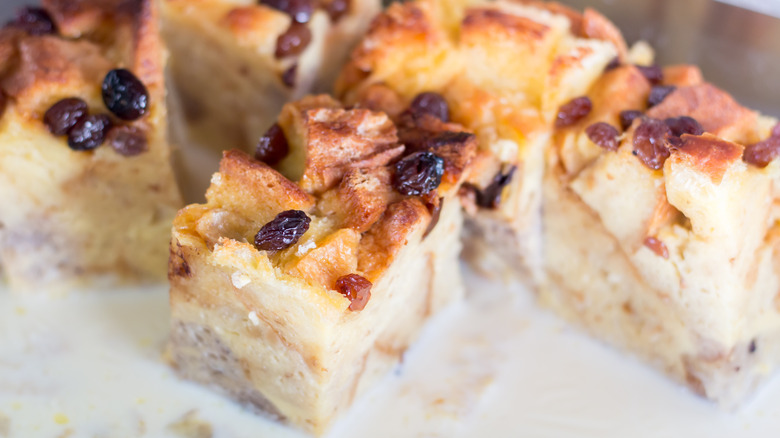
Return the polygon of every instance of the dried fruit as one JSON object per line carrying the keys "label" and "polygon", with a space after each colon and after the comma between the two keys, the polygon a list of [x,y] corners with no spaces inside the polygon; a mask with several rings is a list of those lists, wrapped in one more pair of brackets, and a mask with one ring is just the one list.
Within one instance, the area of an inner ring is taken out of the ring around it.
{"label": "dried fruit", "polygon": [[359,311],[364,309],[371,296],[370,292],[372,284],[368,279],[356,274],[348,274],[338,278],[335,285],[335,290],[349,299],[351,303],[349,307],[350,311]]}
{"label": "dried fruit", "polygon": [[699,135],[703,134],[704,130],[701,124],[693,118],[688,116],[680,116],[682,117],[668,118],[664,121],[671,131],[673,136],[680,137],[684,134]]}
{"label": "dried fruit", "polygon": [[662,69],[658,66],[654,65],[648,66],[641,66],[637,65],[636,67],[645,78],[653,85],[659,85],[663,80],[663,73]]}
{"label": "dried fruit", "polygon": [[657,170],[662,168],[665,161],[671,154],[666,144],[668,138],[671,134],[669,127],[662,121],[646,117],[638,127],[634,133],[633,144],[634,147],[633,154],[639,158],[641,162],[651,169]]}
{"label": "dried fruit", "polygon": [[654,252],[658,256],[668,260],[669,257],[669,253],[667,248],[665,244],[661,241],[655,237],[649,236],[644,241],[644,245]]}
{"label": "dried fruit", "polygon": [[780,136],[776,135],[772,135],[768,139],[746,146],[743,153],[743,161],[749,164],[762,168],[766,167],[773,160],[780,156]]}
{"label": "dried fruit", "polygon": [[427,114],[431,115],[445,122],[449,122],[449,107],[445,99],[440,94],[432,92],[424,92],[416,96],[412,102],[409,109],[413,117],[417,118]]}
{"label": "dried fruit", "polygon": [[309,228],[311,220],[304,211],[296,210],[289,210],[278,214],[274,219],[263,226],[255,236],[254,243],[257,249],[265,251],[279,251],[288,248],[297,242],[305,233]]}
{"label": "dried fruit", "polygon": [[284,132],[278,124],[274,124],[269,129],[264,136],[259,139],[255,154],[255,158],[270,165],[275,165],[287,156],[289,152],[289,145],[285,136]]}
{"label": "dried fruit", "polygon": [[25,7],[18,10],[15,20],[9,23],[9,25],[23,30],[29,34],[38,36],[43,35],[53,34],[57,33],[57,28],[50,15],[45,9],[34,7]]}
{"label": "dried fruit", "polygon": [[587,116],[590,112],[592,108],[592,102],[587,96],[581,96],[573,99],[560,107],[555,123],[555,128],[563,128],[574,124]]}
{"label": "dried fruit", "polygon": [[627,130],[632,124],[635,119],[640,117],[643,115],[642,111],[636,110],[625,110],[621,111],[619,115],[621,127],[623,131]]}
{"label": "dried fruit", "polygon": [[432,203],[426,203],[426,207],[428,208],[431,218],[429,223],[423,235],[423,238],[427,237],[430,233],[436,226],[440,219],[441,211],[444,202],[444,198],[434,198]]}
{"label": "dried fruit", "polygon": [[605,149],[612,151],[617,151],[619,144],[618,139],[619,133],[617,129],[608,123],[603,122],[599,122],[589,126],[586,130],[586,133],[588,137],[592,142]]}
{"label": "dried fruit", "polygon": [[88,106],[86,102],[79,98],[66,98],[59,101],[53,105],[45,112],[43,121],[53,135],[65,135],[81,120],[88,115]]}
{"label": "dried fruit", "polygon": [[0,116],[1,118],[4,113],[6,108],[7,102],[7,98],[5,94],[1,89],[0,91]]}
{"label": "dried fruit", "polygon": [[516,170],[516,166],[511,166],[504,171],[499,171],[494,177],[491,183],[483,189],[479,189],[474,186],[472,186],[475,191],[477,205],[484,208],[495,209],[500,206],[502,196],[503,188],[510,183]]}
{"label": "dried fruit", "polygon": [[307,23],[310,19],[314,9],[313,0],[260,0],[259,3],[281,11],[288,14],[296,23]]}
{"label": "dried fruit", "polygon": [[312,37],[311,32],[306,25],[294,22],[290,26],[283,34],[278,37],[275,52],[276,59],[300,54],[309,44]]}
{"label": "dried fruit", "polygon": [[416,152],[399,161],[395,166],[395,172],[393,176],[393,186],[400,193],[404,195],[424,195],[434,190],[440,185],[444,169],[444,159],[431,152]]}
{"label": "dried fruit", "polygon": [[106,76],[102,85],[102,94],[103,100],[107,108],[115,115],[121,119],[130,121],[139,119],[147,112],[149,103],[149,94],[144,84],[131,72],[125,69],[116,69],[110,71]]}
{"label": "dried fruit", "polygon": [[294,64],[282,73],[281,79],[284,85],[288,87],[293,88],[295,84],[295,80],[297,71],[297,64]]}
{"label": "dried fruit", "polygon": [[125,156],[136,156],[148,150],[148,141],[144,132],[136,127],[128,126],[115,126],[109,130],[106,141],[118,154]]}
{"label": "dried fruit", "polygon": [[68,134],[68,144],[71,149],[78,151],[83,151],[95,149],[105,141],[106,135],[111,125],[111,120],[106,114],[97,114],[87,116],[78,121],[70,130]]}
{"label": "dried fruit", "polygon": [[649,107],[652,107],[660,103],[671,93],[676,90],[676,86],[667,86],[659,85],[652,88],[647,101]]}
{"label": "dried fruit", "polygon": [[332,0],[324,5],[324,9],[328,14],[332,22],[337,22],[342,17],[347,14],[350,8],[350,0]]}

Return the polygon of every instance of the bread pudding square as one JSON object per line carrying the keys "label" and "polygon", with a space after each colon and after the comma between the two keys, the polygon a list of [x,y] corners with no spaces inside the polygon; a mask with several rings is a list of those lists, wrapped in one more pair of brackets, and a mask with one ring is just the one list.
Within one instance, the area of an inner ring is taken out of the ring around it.
{"label": "bread pudding square", "polygon": [[780,164],[774,159],[780,152],[780,130],[774,120],[740,106],[728,94],[703,81],[697,69],[678,66],[665,70],[661,84],[651,84],[635,66],[625,65],[604,73],[587,94],[593,103],[592,112],[577,123],[557,130],[544,187],[543,222],[547,282],[540,292],[541,302],[597,337],[632,352],[705,397],[731,409],[745,400],[777,367],[780,357],[780,264],[779,227]]}
{"label": "bread pudding square", "polygon": [[13,289],[33,289],[67,287],[99,279],[134,282],[164,279],[170,223],[181,203],[170,165],[166,129],[166,111],[163,73],[164,55],[157,27],[158,13],[156,1],[73,1],[43,0],[43,8],[22,8],[18,17],[0,30],[0,195],[4,207],[0,212],[0,264]]}
{"label": "bread pudding square", "polygon": [[391,6],[375,20],[339,78],[336,90],[347,101],[367,106],[393,99],[390,94],[398,93],[402,108],[425,93],[441,94],[449,107],[446,116],[474,131],[479,141],[479,154],[462,193],[462,200],[468,213],[465,228],[465,257],[480,271],[492,276],[520,278],[534,282],[542,276],[541,205],[541,186],[544,167],[544,151],[551,138],[551,125],[560,105],[586,92],[608,63],[617,57],[626,58],[625,43],[616,28],[602,16],[589,10],[581,14],[567,8],[541,2],[420,0]]}
{"label": "bread pudding square", "polygon": [[[226,152],[207,192],[205,204],[193,204],[181,210],[174,223],[169,269],[172,328],[169,351],[171,360],[180,376],[215,387],[242,403],[315,434],[322,434],[331,422],[379,378],[396,365],[427,321],[449,304],[462,298],[463,290],[459,268],[460,238],[463,216],[457,194],[476,152],[476,137],[459,126],[431,121],[398,126],[384,113],[363,108],[346,109],[324,95],[286,104],[278,121],[265,137],[288,151],[276,170],[238,150]],[[404,147],[398,140],[412,128],[428,134],[428,146]]]}

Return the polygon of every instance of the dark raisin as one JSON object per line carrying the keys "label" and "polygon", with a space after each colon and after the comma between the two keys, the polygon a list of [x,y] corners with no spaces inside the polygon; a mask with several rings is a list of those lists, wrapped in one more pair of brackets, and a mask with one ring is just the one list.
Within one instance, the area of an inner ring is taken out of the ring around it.
{"label": "dark raisin", "polygon": [[295,81],[297,70],[297,64],[294,64],[286,70],[283,73],[281,77],[283,84],[292,89],[295,85]]}
{"label": "dark raisin", "polygon": [[255,158],[270,165],[275,165],[287,156],[289,152],[289,146],[283,130],[278,124],[274,124],[269,129],[264,136],[259,139],[255,154]]}
{"label": "dark raisin", "polygon": [[310,19],[314,9],[313,0],[260,0],[259,3],[281,11],[287,13],[296,23],[307,23]]}
{"label": "dark raisin", "polygon": [[288,248],[297,242],[305,233],[309,228],[311,220],[303,211],[297,210],[288,210],[277,215],[274,219],[263,226],[256,235],[254,241],[255,245],[259,250],[268,251],[279,251]]}
{"label": "dark raisin", "polygon": [[641,66],[637,65],[636,67],[647,80],[653,85],[659,85],[663,80],[663,73],[662,69],[658,66],[654,65],[648,66]]}
{"label": "dark raisin", "polygon": [[50,15],[45,9],[34,7],[25,7],[18,10],[16,17],[9,25],[23,30],[29,34],[38,36],[43,35],[53,34],[57,33],[57,29]]}
{"label": "dark raisin", "polygon": [[399,161],[395,166],[395,172],[393,176],[393,186],[400,193],[404,195],[424,195],[434,190],[440,185],[444,170],[444,160],[435,154],[430,152],[416,152]]}
{"label": "dark raisin", "polygon": [[130,121],[139,119],[147,112],[149,104],[149,95],[147,90],[143,83],[131,72],[125,69],[116,69],[109,72],[104,79],[102,86],[102,94],[103,100],[107,108],[115,115],[121,119]]}
{"label": "dark raisin", "polygon": [[773,160],[780,156],[780,136],[771,136],[770,138],[751,145],[746,146],[743,153],[743,160],[747,163],[762,168],[766,167]]}
{"label": "dark raisin", "polygon": [[674,86],[667,86],[660,85],[652,87],[652,88],[647,101],[649,108],[659,104],[670,94],[677,88]]}
{"label": "dark raisin", "polygon": [[621,66],[621,62],[619,56],[615,56],[605,67],[604,71],[607,72],[615,69]]}
{"label": "dark raisin", "polygon": [[5,111],[7,104],[7,98],[4,92],[0,88],[0,117],[2,117]]}
{"label": "dark raisin", "polygon": [[621,127],[623,131],[627,130],[632,124],[635,119],[640,117],[643,115],[642,111],[636,110],[625,110],[621,111],[619,115]]}
{"label": "dark raisin", "polygon": [[511,166],[504,171],[499,171],[488,186],[483,189],[480,189],[475,186],[472,186],[475,192],[477,205],[483,208],[496,209],[500,206],[504,187],[510,183],[516,170],[516,166]]}
{"label": "dark raisin", "polygon": [[440,94],[432,92],[424,92],[416,96],[410,105],[409,110],[414,117],[418,118],[426,114],[431,115],[447,123],[450,120],[449,107],[445,99]]}
{"label": "dark raisin", "polygon": [[136,127],[128,126],[114,126],[109,131],[107,137],[108,144],[119,154],[125,156],[136,156],[148,150],[148,141],[144,132]]}
{"label": "dark raisin", "polygon": [[682,117],[668,118],[664,121],[671,131],[673,136],[680,137],[684,134],[699,135],[703,134],[704,130],[701,124],[693,118],[688,116],[680,116]]}
{"label": "dark raisin", "polygon": [[435,228],[439,221],[444,201],[444,198],[434,199],[434,202],[426,204],[431,216],[430,221],[423,235],[423,238],[427,237],[434,228]]}
{"label": "dark raisin", "polygon": [[104,142],[108,131],[111,126],[111,120],[106,114],[97,114],[87,116],[78,121],[70,130],[68,134],[68,144],[71,149],[79,151],[83,151],[95,149]]}
{"label": "dark raisin", "polygon": [[587,127],[586,132],[588,137],[592,142],[605,149],[612,151],[617,151],[619,145],[618,140],[619,133],[617,129],[608,123],[603,122],[598,122]]}
{"label": "dark raisin", "polygon": [[328,14],[332,22],[337,22],[342,17],[348,13],[350,6],[350,0],[331,0],[324,5],[324,9]]}
{"label": "dark raisin", "polygon": [[664,243],[655,237],[649,236],[644,240],[644,245],[656,254],[656,255],[665,259],[668,259],[669,257],[668,249]]}
{"label": "dark raisin", "polygon": [[88,115],[88,105],[84,100],[77,98],[64,98],[53,105],[44,113],[44,123],[52,134],[57,135],[65,135],[81,120]]}
{"label": "dark raisin", "polygon": [[555,128],[563,128],[574,124],[587,116],[590,112],[592,108],[592,102],[587,96],[581,96],[573,99],[560,107],[555,123]]}
{"label": "dark raisin", "polygon": [[283,34],[278,37],[276,46],[275,55],[277,59],[300,54],[309,44],[312,37],[311,32],[306,25],[298,23],[292,23],[288,29]]}
{"label": "dark raisin", "polygon": [[665,161],[670,155],[666,142],[671,133],[669,127],[662,121],[650,118],[645,118],[634,133],[633,144],[634,149],[633,152],[640,160],[644,164],[651,169],[657,170],[662,168]]}
{"label": "dark raisin", "polygon": [[348,310],[355,311],[359,311],[364,309],[371,296],[371,291],[372,283],[362,276],[355,274],[348,274],[338,278],[335,285],[336,291],[348,298],[351,303]]}
{"label": "dark raisin", "polygon": [[754,354],[756,352],[757,348],[756,339],[752,340],[749,346],[749,348],[748,350],[750,354]]}

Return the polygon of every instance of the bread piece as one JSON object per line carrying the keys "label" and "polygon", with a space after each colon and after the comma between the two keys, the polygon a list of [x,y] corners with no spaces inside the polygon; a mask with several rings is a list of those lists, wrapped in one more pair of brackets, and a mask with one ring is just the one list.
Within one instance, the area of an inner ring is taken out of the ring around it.
{"label": "bread piece", "polygon": [[[274,2],[259,2],[255,0],[162,0],[163,30],[171,55],[170,65],[171,91],[174,103],[180,110],[173,126],[176,143],[183,147],[195,142],[219,153],[223,150],[237,148],[253,154],[258,140],[275,120],[284,103],[297,99],[308,93],[329,91],[336,76],[357,39],[380,8],[380,0],[348,0],[277,2],[294,6],[306,6],[310,12],[296,15],[307,20],[304,24],[296,24],[292,15],[271,6]],[[293,27],[310,36],[310,41],[301,52],[278,57],[277,50],[281,37]],[[188,186],[194,184],[200,189],[197,195],[203,195],[199,174],[183,174]],[[338,14],[339,5],[347,7]]]}
{"label": "bread piece", "polygon": [[[627,65],[603,74],[588,93],[595,105],[590,115],[575,125],[557,130],[544,183],[543,225],[548,283],[540,292],[541,302],[597,337],[637,355],[696,392],[730,409],[740,404],[780,363],[780,268],[779,220],[780,166],[776,159],[763,169],[742,159],[745,146],[770,137],[773,121],[738,105],[728,94],[705,82],[692,70],[675,68],[665,81],[678,81],[681,86],[652,108],[645,109],[650,88],[636,68]],[[664,119],[682,116],[694,117],[703,128],[701,135],[668,135],[659,139],[659,157],[647,157],[640,140],[651,122],[664,127]],[[616,151],[597,145],[586,129],[597,122],[609,123],[620,131],[619,112],[639,109],[646,114],[619,136]]]}
{"label": "bread piece", "polygon": [[[397,364],[425,323],[443,308],[463,295],[459,271],[460,235],[463,217],[456,195],[477,148],[474,136],[451,124],[435,135],[459,134],[458,140],[436,150],[445,157],[440,186],[425,195],[402,195],[396,188],[399,175],[395,165],[415,152],[398,145],[397,136],[410,127],[397,127],[385,114],[365,109],[345,109],[322,95],[286,105],[279,120],[290,146],[290,154],[281,167],[288,177],[236,150],[226,153],[208,191],[206,204],[190,205],[181,211],[174,222],[170,264],[172,329],[169,355],[180,376],[216,387],[241,402],[318,435],[380,377]],[[283,211],[302,210],[311,220],[308,230],[287,248],[268,252],[255,244],[256,233]],[[351,300],[337,291],[339,280],[353,273],[371,282],[369,301]]]}
{"label": "bread piece", "polygon": [[[44,0],[43,4],[53,22],[43,19],[49,30],[31,29],[17,22],[0,29],[0,84],[4,105],[0,120],[0,200],[4,206],[0,211],[0,263],[12,287],[18,289],[35,289],[68,286],[105,277],[121,281],[137,282],[164,278],[170,222],[181,203],[169,162],[169,149],[166,139],[166,112],[163,74],[164,58],[157,27],[158,13],[155,1],[135,0],[130,7],[118,7],[123,1],[70,1]],[[113,134],[95,150],[74,150],[69,147],[67,135],[53,135],[44,120],[47,110],[62,98],[82,98],[88,106],[89,114],[109,114],[114,126],[145,140],[146,148],[124,142],[115,143]],[[133,121],[122,121],[106,107],[101,96],[101,86],[109,71],[118,68],[129,69],[148,89],[148,106],[145,114]]]}
{"label": "bread piece", "polygon": [[443,96],[449,105],[451,119],[473,130],[479,138],[480,154],[462,194],[469,215],[466,223],[465,256],[472,264],[486,274],[532,280],[541,277],[540,214],[544,151],[550,140],[552,122],[560,105],[585,93],[607,64],[618,55],[625,56],[625,44],[614,26],[592,10],[583,15],[564,7],[538,2],[528,5],[516,1],[470,2],[442,0],[421,0],[391,6],[374,21],[367,35],[355,51],[337,83],[337,92],[349,102],[358,102],[369,107],[379,101],[393,100],[391,93],[398,93],[403,108],[421,92],[435,92]]}

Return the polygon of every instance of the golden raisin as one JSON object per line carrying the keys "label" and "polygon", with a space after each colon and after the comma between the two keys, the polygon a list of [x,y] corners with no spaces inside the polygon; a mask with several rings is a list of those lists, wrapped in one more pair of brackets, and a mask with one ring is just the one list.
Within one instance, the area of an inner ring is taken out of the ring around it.
{"label": "golden raisin", "polygon": [[351,303],[349,307],[350,311],[360,311],[364,309],[371,296],[371,292],[372,283],[362,276],[355,274],[348,274],[338,278],[335,285],[335,290],[349,299]]}

